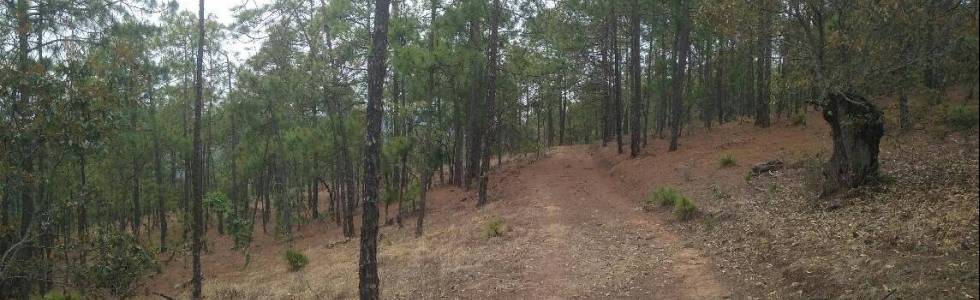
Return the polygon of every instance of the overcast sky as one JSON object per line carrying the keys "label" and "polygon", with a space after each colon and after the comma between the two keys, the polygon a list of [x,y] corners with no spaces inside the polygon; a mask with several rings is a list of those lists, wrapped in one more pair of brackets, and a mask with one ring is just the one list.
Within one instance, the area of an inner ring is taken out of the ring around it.
{"label": "overcast sky", "polygon": [[[205,0],[205,14],[215,16],[219,22],[226,25],[234,21],[234,14],[231,8],[244,4],[251,9],[261,4],[270,2],[273,0]],[[249,56],[255,53],[260,45],[260,41],[249,42],[249,41],[238,40],[232,41],[223,47],[236,56],[235,59],[241,62]],[[198,10],[199,0],[176,0],[181,10],[189,10],[196,15]]]}

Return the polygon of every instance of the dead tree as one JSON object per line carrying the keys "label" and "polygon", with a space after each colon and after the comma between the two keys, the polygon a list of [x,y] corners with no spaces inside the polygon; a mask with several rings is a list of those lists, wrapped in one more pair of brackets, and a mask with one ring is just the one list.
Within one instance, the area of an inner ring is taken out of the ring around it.
{"label": "dead tree", "polygon": [[833,141],[833,150],[831,158],[824,170],[825,183],[821,195],[826,196],[841,190],[853,188],[872,182],[877,178],[879,166],[878,159],[880,140],[884,133],[882,112],[865,98],[853,93],[829,93],[823,108],[823,118],[830,124]]}

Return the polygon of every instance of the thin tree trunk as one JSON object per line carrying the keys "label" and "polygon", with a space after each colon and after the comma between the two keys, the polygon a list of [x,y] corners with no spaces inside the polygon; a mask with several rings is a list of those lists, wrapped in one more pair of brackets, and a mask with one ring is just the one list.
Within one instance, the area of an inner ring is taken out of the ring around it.
{"label": "thin tree trunk", "polygon": [[193,170],[191,171],[193,183],[193,201],[192,205],[193,223],[193,231],[192,254],[193,258],[192,283],[192,299],[202,299],[202,288],[203,274],[201,260],[201,252],[203,248],[203,166],[201,131],[203,103],[203,49],[205,40],[204,33],[204,0],[199,0],[198,29],[198,39],[195,78],[195,88],[193,154]]}
{"label": "thin tree trunk", "polygon": [[638,0],[634,0],[631,16],[631,66],[631,80],[632,102],[630,110],[631,112],[631,133],[630,155],[634,158],[638,156],[641,148],[641,138],[642,130],[640,130],[641,125],[641,94],[640,90],[641,86],[640,49],[640,37],[639,4]]}
{"label": "thin tree trunk", "polygon": [[496,126],[495,104],[496,98],[496,86],[498,62],[498,22],[501,8],[499,0],[493,0],[490,18],[490,35],[488,57],[488,75],[487,77],[488,89],[486,101],[486,134],[482,148],[482,163],[480,176],[479,199],[478,197],[477,207],[481,207],[487,203],[488,175],[490,167],[491,147],[494,141]]}
{"label": "thin tree trunk", "polygon": [[382,100],[386,58],[390,0],[376,0],[372,38],[372,43],[368,65],[368,100],[366,108],[366,126],[364,172],[364,190],[362,208],[363,212],[361,234],[359,266],[359,295],[362,300],[379,298],[380,286],[377,265],[378,209],[377,211],[380,153],[382,142],[381,130],[383,113],[383,105]]}
{"label": "thin tree trunk", "polygon": [[611,33],[611,46],[614,59],[613,66],[614,106],[615,106],[614,115],[615,128],[617,141],[617,153],[623,154],[623,113],[622,88],[622,76],[620,68],[621,58],[618,42],[618,21],[619,17],[615,9],[615,5],[610,5]]}
{"label": "thin tree trunk", "polygon": [[[483,76],[483,70],[479,61],[474,61],[471,66],[472,68],[470,92],[469,96],[467,122],[468,120],[468,140],[467,167],[464,187],[469,190],[474,180],[478,179],[480,164],[480,154],[482,142],[483,119],[481,105],[481,96]],[[470,43],[474,51],[479,51],[481,46],[482,32],[479,18],[474,18],[470,23]]]}
{"label": "thin tree trunk", "polygon": [[689,41],[688,8],[688,0],[676,0],[677,11],[676,15],[678,19],[677,26],[678,34],[674,52],[676,56],[674,60],[672,83],[672,116],[670,124],[671,130],[671,137],[669,151],[675,151],[678,147],[678,137],[682,120],[682,116],[685,72],[689,47]]}
{"label": "thin tree trunk", "polygon": [[[432,161],[425,159],[423,165],[420,182],[419,208],[415,233],[416,237],[422,236],[424,228],[424,220],[426,213],[427,194],[431,180],[433,171],[431,167]],[[428,51],[433,54],[435,50],[435,20],[436,16],[437,0],[430,0],[430,24],[428,40]],[[428,78],[427,82],[428,92],[428,101],[432,102],[435,97],[435,65],[430,65],[428,71]],[[430,146],[433,141],[426,139],[422,143],[429,146],[424,151],[432,151],[437,148]],[[440,177],[441,178],[443,161],[438,161]],[[429,155],[428,152],[422,155]]]}
{"label": "thin tree trunk", "polygon": [[759,10],[760,12],[760,31],[761,35],[758,48],[758,55],[757,96],[755,117],[756,117],[755,125],[759,127],[766,127],[770,126],[770,111],[769,107],[770,93],[769,76],[771,72],[771,66],[772,62],[771,55],[771,18],[770,7],[766,5],[767,1],[760,1],[762,5]]}
{"label": "thin tree trunk", "polygon": [[[155,191],[157,199],[157,215],[160,234],[160,253],[163,253],[167,251],[167,223],[165,202],[164,193],[162,158],[162,151],[160,141],[159,126],[154,131],[154,165]],[[151,85],[151,96],[153,90]]]}
{"label": "thin tree trunk", "polygon": [[132,170],[132,193],[133,199],[131,228],[133,235],[138,237],[140,233],[141,221],[142,217],[140,203],[140,168],[138,158],[134,155],[131,162]]}

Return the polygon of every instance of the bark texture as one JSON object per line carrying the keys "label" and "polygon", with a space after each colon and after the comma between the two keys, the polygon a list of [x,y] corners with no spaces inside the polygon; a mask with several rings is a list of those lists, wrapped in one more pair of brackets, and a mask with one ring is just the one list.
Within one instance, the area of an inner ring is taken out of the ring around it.
{"label": "bark texture", "polygon": [[882,112],[866,99],[859,95],[848,93],[830,93],[823,109],[823,118],[830,124],[833,141],[833,153],[824,171],[825,182],[821,196],[827,196],[840,191],[864,185],[877,179],[879,166],[878,157],[880,140],[884,133]]}
{"label": "bark texture", "polygon": [[390,0],[375,0],[375,8],[371,50],[368,65],[368,100],[366,110],[366,121],[363,199],[359,265],[359,291],[360,299],[378,299],[380,288],[379,278],[377,268],[378,201],[380,154],[382,139],[381,133],[383,110],[382,96],[385,73],[385,62],[387,53],[389,10]]}

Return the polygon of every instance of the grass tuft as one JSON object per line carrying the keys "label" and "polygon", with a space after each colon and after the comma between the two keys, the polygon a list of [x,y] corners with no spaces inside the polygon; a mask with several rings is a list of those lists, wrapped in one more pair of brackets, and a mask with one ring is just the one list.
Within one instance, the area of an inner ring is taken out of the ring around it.
{"label": "grass tuft", "polygon": [[498,237],[503,235],[507,231],[506,224],[498,217],[492,217],[484,223],[484,228],[485,236],[488,238]]}
{"label": "grass tuft", "polygon": [[672,188],[666,187],[660,187],[648,196],[645,202],[647,208],[656,207],[673,207],[674,212],[679,219],[683,221],[691,219],[696,214],[697,209],[693,202],[688,199]]}
{"label": "grass tuft", "polygon": [[737,166],[737,162],[733,155],[729,154],[725,154],[720,158],[719,159],[719,164],[721,168],[725,168]]}
{"label": "grass tuft", "polygon": [[697,208],[690,200],[685,197],[681,197],[674,203],[674,213],[681,221],[685,221],[689,220],[693,218],[697,212]]}
{"label": "grass tuft", "polygon": [[293,249],[287,249],[284,255],[284,258],[289,266],[290,270],[294,272],[300,270],[306,266],[309,262],[308,258],[301,252],[297,250]]}
{"label": "grass tuft", "polygon": [[655,190],[651,195],[647,197],[646,202],[647,206],[657,206],[664,207],[673,206],[680,198],[684,198],[680,194],[680,193],[673,189],[668,187],[660,187]]}
{"label": "grass tuft", "polygon": [[966,131],[977,127],[980,122],[980,117],[976,108],[965,105],[955,105],[947,108],[942,117],[944,123],[950,130],[957,131]]}

